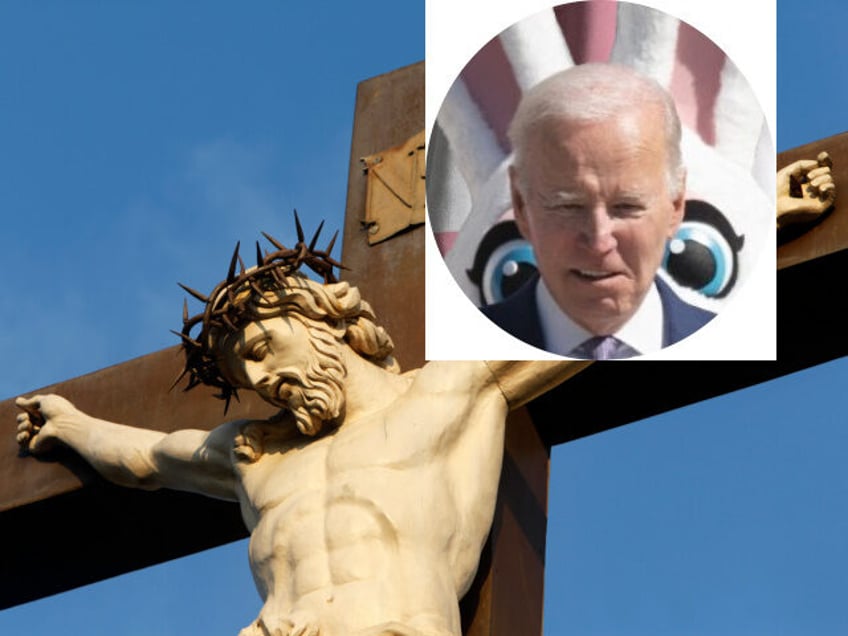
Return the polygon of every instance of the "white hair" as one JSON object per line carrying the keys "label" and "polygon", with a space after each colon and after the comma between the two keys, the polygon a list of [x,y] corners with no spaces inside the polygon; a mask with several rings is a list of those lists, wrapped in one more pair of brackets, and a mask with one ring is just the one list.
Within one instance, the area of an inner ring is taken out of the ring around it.
{"label": "white hair", "polygon": [[546,78],[524,94],[507,132],[515,154],[514,163],[519,174],[532,133],[553,120],[581,123],[595,123],[654,105],[659,108],[663,116],[668,170],[669,189],[676,198],[682,192],[684,171],[680,146],[681,140],[681,124],[673,99],[657,81],[627,66],[614,64],[590,63],[571,67]]}

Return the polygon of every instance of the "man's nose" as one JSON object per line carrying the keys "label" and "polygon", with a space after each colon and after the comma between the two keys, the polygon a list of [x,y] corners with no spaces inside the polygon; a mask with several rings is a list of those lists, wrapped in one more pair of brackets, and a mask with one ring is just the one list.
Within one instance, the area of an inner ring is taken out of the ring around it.
{"label": "man's nose", "polygon": [[245,365],[244,370],[247,377],[253,387],[260,387],[269,383],[270,377],[266,370],[265,365],[259,362],[249,361]]}
{"label": "man's nose", "polygon": [[614,232],[614,220],[610,215],[606,206],[602,204],[598,204],[591,209],[586,220],[583,232],[586,245],[593,251],[601,253],[606,253],[616,248],[617,242]]}

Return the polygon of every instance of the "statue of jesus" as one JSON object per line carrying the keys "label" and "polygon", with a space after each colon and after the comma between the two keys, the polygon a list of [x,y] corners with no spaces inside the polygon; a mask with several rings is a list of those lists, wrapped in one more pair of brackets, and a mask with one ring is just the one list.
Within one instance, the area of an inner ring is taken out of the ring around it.
{"label": "statue of jesus", "polygon": [[[18,442],[32,454],[40,455],[59,442],[76,450],[105,478],[120,485],[145,489],[171,488],[238,502],[250,534],[249,561],[263,605],[258,616],[239,636],[461,636],[458,603],[471,584],[494,515],[507,413],[587,366],[585,362],[433,362],[402,374],[392,356],[393,343],[355,287],[335,280],[330,246],[322,252],[305,243],[298,223],[299,243],[291,250],[266,235],[276,250],[262,254],[257,244],[257,266],[245,270],[236,250],[227,278],[207,296],[186,288],[204,303],[203,313],[190,318],[185,310],[182,335],[189,389],[201,383],[216,387],[227,402],[241,390],[252,390],[281,411],[266,421],[232,421],[211,431],[179,430],[169,434],[112,423],[87,415],[56,394],[19,398]],[[305,265],[324,277],[324,283],[307,278],[299,268]]]}

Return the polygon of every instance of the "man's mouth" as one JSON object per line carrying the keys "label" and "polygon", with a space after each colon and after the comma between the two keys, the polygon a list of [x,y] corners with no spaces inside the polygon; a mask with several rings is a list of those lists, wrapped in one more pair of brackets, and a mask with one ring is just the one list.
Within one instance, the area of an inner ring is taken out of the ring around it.
{"label": "man's mouth", "polygon": [[619,272],[613,272],[601,270],[581,269],[574,269],[573,272],[578,278],[588,281],[595,281],[602,280],[616,276]]}
{"label": "man's mouth", "polygon": [[287,409],[298,406],[302,399],[298,389],[300,384],[297,379],[286,376],[279,376],[273,384],[268,387],[266,399],[276,406]]}

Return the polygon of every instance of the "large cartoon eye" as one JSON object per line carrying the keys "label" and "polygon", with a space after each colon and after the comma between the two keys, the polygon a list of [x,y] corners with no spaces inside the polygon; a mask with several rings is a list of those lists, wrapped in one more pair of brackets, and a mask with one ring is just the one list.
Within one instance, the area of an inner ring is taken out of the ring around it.
{"label": "large cartoon eye", "polygon": [[663,261],[663,267],[678,284],[695,290],[708,297],[723,297],[734,287],[738,272],[738,252],[742,249],[744,237],[736,235],[726,218],[713,205],[700,201],[687,201],[684,219],[674,238],[668,243]]}
{"label": "large cartoon eye", "polygon": [[491,304],[499,302],[513,293],[536,272],[535,257],[531,246],[524,239],[516,239],[508,242],[500,246],[490,255],[483,273],[482,292],[486,304]]}
{"label": "large cartoon eye", "polygon": [[483,306],[502,301],[535,275],[537,270],[535,256],[529,243],[521,237],[513,221],[504,221],[493,226],[487,233],[479,245],[475,256],[473,268],[467,272],[470,280],[478,286]]}

